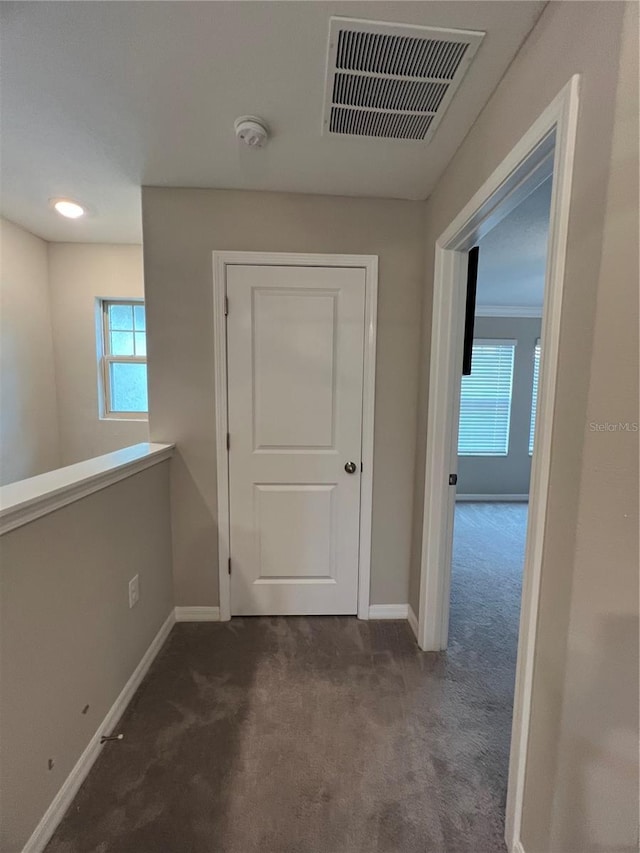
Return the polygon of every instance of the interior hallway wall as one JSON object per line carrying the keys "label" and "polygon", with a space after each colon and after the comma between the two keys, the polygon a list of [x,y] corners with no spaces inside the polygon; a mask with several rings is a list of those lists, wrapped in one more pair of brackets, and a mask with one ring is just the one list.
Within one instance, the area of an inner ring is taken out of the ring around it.
{"label": "interior hallway wall", "polygon": [[98,388],[99,363],[98,358],[97,299],[102,298],[144,298],[144,278],[141,246],[100,244],[52,243],[48,246],[49,260],[49,276],[59,413],[61,465],[67,465],[148,440],[148,421],[99,417]]}
{"label": "interior hallway wall", "polygon": [[[0,700],[0,850],[4,853],[19,853],[75,765],[171,611],[172,597],[169,486],[169,464],[166,460],[0,535],[0,641],[2,680]],[[139,577],[140,598],[134,609],[128,606],[128,582],[136,573]]]}
{"label": "interior hallway wall", "polygon": [[0,485],[24,479],[58,467],[60,463],[58,409],[54,371],[54,357],[48,279],[47,243],[5,218],[0,220]]}
{"label": "interior hallway wall", "polygon": [[557,781],[552,823],[554,850],[637,851],[638,845],[639,636],[638,631],[639,573],[639,402],[639,255],[639,104],[638,3],[628,3],[624,25],[609,184],[607,193],[585,428],[568,638],[563,710],[559,744]]}
{"label": "interior hallway wall", "polygon": [[143,228],[148,324],[150,425],[152,441],[169,440],[178,444],[172,463],[172,497],[176,605],[216,605],[218,601],[216,461],[214,402],[214,345],[212,283],[212,250],[228,250],[372,254],[379,255],[379,276],[371,604],[407,602],[414,467],[418,357],[424,261],[424,204],[417,202],[261,192],[189,189],[143,188]]}
{"label": "interior hallway wall", "polygon": [[[568,237],[555,416],[552,431],[550,494],[545,538],[521,843],[528,853],[637,849],[638,576],[638,436],[627,432],[591,433],[590,420],[637,422],[638,246],[637,4],[614,2],[558,2],[549,4],[439,182],[427,205],[426,256],[427,294],[432,292],[435,241],[575,72],[581,74],[581,92]],[[411,589],[410,603],[417,609],[423,504],[431,297],[424,304]],[[622,65],[618,68],[622,35],[626,41]]]}

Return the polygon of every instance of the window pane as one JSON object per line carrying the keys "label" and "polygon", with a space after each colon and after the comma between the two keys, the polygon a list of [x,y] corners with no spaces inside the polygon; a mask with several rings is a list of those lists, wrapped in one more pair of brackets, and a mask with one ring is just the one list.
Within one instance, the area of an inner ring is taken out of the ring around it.
{"label": "window pane", "polygon": [[134,354],[133,332],[111,332],[111,354],[121,356],[133,356]]}
{"label": "window pane", "polygon": [[508,450],[513,369],[515,348],[513,344],[488,344],[474,343],[472,357],[472,375],[462,377],[458,450],[459,455],[508,455]]}
{"label": "window pane", "polygon": [[131,304],[111,304],[109,307],[109,327],[113,330],[120,330],[129,331],[133,330],[133,313]]}
{"label": "window pane", "polygon": [[541,349],[539,340],[535,344],[534,357],[534,368],[533,379],[532,400],[529,445],[529,455],[533,454],[535,426],[537,407],[537,403],[539,379]]}
{"label": "window pane", "polygon": [[147,364],[127,362],[115,362],[110,364],[111,411],[116,412],[148,412],[147,389]]}
{"label": "window pane", "polygon": [[145,305],[134,305],[134,313],[135,327],[136,331],[146,331]]}
{"label": "window pane", "polygon": [[137,356],[146,356],[146,334],[143,332],[135,332],[135,348]]}

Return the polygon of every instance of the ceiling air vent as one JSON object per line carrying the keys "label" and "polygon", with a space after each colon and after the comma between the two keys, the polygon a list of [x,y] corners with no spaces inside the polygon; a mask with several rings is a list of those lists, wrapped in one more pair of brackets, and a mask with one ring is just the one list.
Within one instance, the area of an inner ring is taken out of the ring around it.
{"label": "ceiling air vent", "polygon": [[411,140],[430,141],[482,40],[485,33],[366,21],[333,17],[330,24],[329,45],[323,131],[333,134]]}

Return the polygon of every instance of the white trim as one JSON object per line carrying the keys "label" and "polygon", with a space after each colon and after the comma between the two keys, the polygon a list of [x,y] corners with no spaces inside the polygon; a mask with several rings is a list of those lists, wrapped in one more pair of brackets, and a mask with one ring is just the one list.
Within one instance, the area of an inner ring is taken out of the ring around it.
{"label": "white trim", "polygon": [[219,611],[220,621],[228,621],[231,617],[230,582],[228,567],[230,556],[229,467],[228,451],[226,441],[228,430],[227,386],[227,346],[226,323],[226,258],[224,253],[213,252],[213,304],[215,375],[216,459],[217,467],[218,553]]}
{"label": "white trim", "polygon": [[513,842],[513,846],[511,852],[512,853],[525,853],[525,850],[523,846],[521,841],[518,839]]}
{"label": "white trim", "polygon": [[226,265],[246,265],[307,266],[361,268],[365,270],[365,332],[362,428],[362,460],[359,543],[358,594],[358,619],[369,619],[373,481],[373,467],[378,274],[378,257],[373,255],[348,255],[291,253],[213,251],[213,278],[216,438],[218,526],[218,563],[220,618],[223,622],[231,618],[231,608],[228,563],[230,556],[229,479],[226,437],[228,430],[227,391],[227,348],[225,306],[226,296]]}
{"label": "white trim", "polygon": [[407,618],[412,631],[417,641],[418,635],[418,618],[415,613],[411,605],[408,605],[408,614]]}
{"label": "white trim", "polygon": [[100,737],[104,734],[111,734],[113,728],[121,717],[173,627],[175,620],[173,609],[169,614],[137,666],[86,747],[23,848],[22,853],[41,853],[47,844],[101,751]]}
{"label": "white trim", "polygon": [[370,605],[368,612],[369,619],[374,620],[398,620],[402,619],[406,620],[408,618],[409,604],[383,604],[381,605]]}
{"label": "white trim", "polygon": [[548,176],[550,161],[553,177],[542,330],[543,344],[535,446],[532,462],[529,516],[525,554],[506,818],[505,839],[509,850],[515,849],[520,833],[529,726],[542,555],[546,517],[561,308],[579,97],[579,75],[574,75],[436,242],[423,529],[422,544],[419,625],[419,646],[426,651],[446,648],[448,627],[453,505],[447,474],[456,470],[456,418],[462,345],[462,299],[466,277],[465,252],[503,217],[505,208],[512,208]]}
{"label": "white trim", "polygon": [[449,484],[449,475],[457,470],[457,435],[453,434],[452,422],[459,411],[460,381],[462,370],[462,346],[456,347],[451,341],[463,341],[464,325],[464,311],[463,286],[449,287],[443,283],[460,282],[466,274],[466,266],[462,253],[440,250],[436,246],[433,306],[433,315],[425,471],[425,484],[421,560],[418,645],[425,651],[441,650],[448,607],[441,613],[441,605],[449,580],[455,498],[455,491]]}
{"label": "white trim", "polygon": [[476,317],[497,317],[520,318],[542,318],[542,306],[535,306],[477,305],[475,313]]}
{"label": "white trim", "polygon": [[375,400],[378,285],[378,256],[355,256],[353,260],[364,266],[366,286],[365,309],[365,333],[362,412],[362,462],[359,542],[358,591],[358,618],[367,619],[369,615],[373,487],[374,435],[374,422]]}
{"label": "white trim", "polygon": [[191,606],[175,606],[175,622],[216,622],[220,621],[220,608],[216,606],[205,606],[201,607]]}
{"label": "white trim", "polygon": [[[111,409],[111,386],[110,363],[135,363],[147,365],[147,356],[115,356],[111,351],[109,316],[108,309],[110,305],[131,305],[132,307],[145,304],[143,298],[110,298],[106,297],[98,299],[101,316],[100,354],[102,387],[100,395],[103,409],[100,415],[100,420],[107,420],[148,421],[148,411],[138,412],[132,412],[116,411]],[[135,316],[133,316],[133,324],[132,329],[134,354],[136,350],[135,337]],[[145,327],[145,341],[146,339],[146,325]]]}
{"label": "white trim", "polygon": [[572,85],[572,79],[541,115],[443,233],[436,242],[439,248],[459,248],[466,242],[471,247],[490,232],[507,215],[517,207],[554,173],[555,142],[552,135],[567,91]]}
{"label": "white trim", "polygon": [[35,520],[40,517],[170,458],[173,454],[174,444],[140,443],[123,449],[0,487],[0,535]]}
{"label": "white trim", "polygon": [[528,502],[529,498],[529,493],[523,494],[456,494],[456,502]]}
{"label": "white trim", "polygon": [[525,553],[521,610],[507,800],[505,837],[508,846],[513,846],[520,836],[531,708],[534,657],[536,641],[542,560],[548,496],[552,445],[551,431],[554,415],[560,336],[560,328],[573,170],[578,120],[580,76],[574,75],[555,101],[556,140],[545,286],[543,319],[541,337],[543,344],[541,358],[535,434],[536,438],[531,467],[530,508]]}

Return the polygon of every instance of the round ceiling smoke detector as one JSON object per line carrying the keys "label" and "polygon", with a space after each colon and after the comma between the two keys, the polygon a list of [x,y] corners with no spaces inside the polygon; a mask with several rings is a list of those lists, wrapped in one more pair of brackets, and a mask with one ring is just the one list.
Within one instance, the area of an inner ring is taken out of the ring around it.
{"label": "round ceiling smoke detector", "polygon": [[269,136],[269,131],[267,125],[262,119],[252,116],[244,116],[237,119],[234,124],[235,131],[237,138],[250,147],[255,148],[261,148],[267,143]]}

